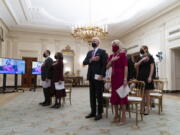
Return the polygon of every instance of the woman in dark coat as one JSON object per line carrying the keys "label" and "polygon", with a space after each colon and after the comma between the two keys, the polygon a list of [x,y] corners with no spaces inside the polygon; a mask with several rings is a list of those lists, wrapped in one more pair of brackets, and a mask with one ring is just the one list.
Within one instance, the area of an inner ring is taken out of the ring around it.
{"label": "woman in dark coat", "polygon": [[66,96],[65,89],[60,89],[60,90],[55,88],[55,83],[59,83],[60,84],[64,83],[63,68],[64,67],[63,62],[63,57],[62,53],[58,52],[57,52],[54,57],[55,57],[56,61],[53,64],[51,69],[52,77],[52,90],[54,91],[55,95],[55,104],[51,107],[54,108],[59,108],[61,105],[61,98]]}

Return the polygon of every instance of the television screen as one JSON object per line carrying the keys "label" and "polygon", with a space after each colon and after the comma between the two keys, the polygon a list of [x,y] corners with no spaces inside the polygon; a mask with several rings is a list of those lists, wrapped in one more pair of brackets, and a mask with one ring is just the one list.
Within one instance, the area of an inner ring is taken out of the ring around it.
{"label": "television screen", "polygon": [[18,59],[4,58],[0,58],[0,73],[3,74],[24,74],[25,72],[25,61],[23,60]]}
{"label": "television screen", "polygon": [[32,64],[32,74],[36,75],[40,75],[41,73],[41,67],[43,63],[44,62],[33,61]]}

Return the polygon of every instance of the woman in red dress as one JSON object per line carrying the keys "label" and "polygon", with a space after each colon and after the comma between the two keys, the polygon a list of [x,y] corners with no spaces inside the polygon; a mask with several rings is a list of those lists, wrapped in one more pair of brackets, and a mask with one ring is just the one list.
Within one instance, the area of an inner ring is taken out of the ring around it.
{"label": "woman in red dress", "polygon": [[60,84],[64,82],[63,69],[64,65],[63,64],[63,57],[62,53],[58,52],[55,54],[55,58],[56,60],[53,64],[51,68],[52,78],[52,90],[54,90],[55,94],[55,104],[51,107],[54,108],[59,108],[61,105],[61,98],[66,96],[65,89],[59,90],[58,91],[55,87],[55,83],[58,82]]}
{"label": "woman in red dress", "polygon": [[[120,98],[116,91],[119,88],[123,85],[125,86],[127,85],[127,81],[128,67],[127,68],[128,63],[127,59],[126,54],[125,52],[120,52],[120,46],[119,48],[120,42],[119,40],[114,40],[112,43],[112,48],[113,54],[111,55],[110,56],[108,60],[107,68],[112,67],[111,83],[112,91],[110,100],[111,104],[115,106],[115,114],[113,122],[118,122],[120,121],[120,125],[123,124],[125,124],[126,118],[125,111],[126,113],[126,105],[128,102],[127,96],[124,98]],[[118,110],[118,105],[122,106],[121,107],[122,114],[121,121],[120,119],[119,121]]]}

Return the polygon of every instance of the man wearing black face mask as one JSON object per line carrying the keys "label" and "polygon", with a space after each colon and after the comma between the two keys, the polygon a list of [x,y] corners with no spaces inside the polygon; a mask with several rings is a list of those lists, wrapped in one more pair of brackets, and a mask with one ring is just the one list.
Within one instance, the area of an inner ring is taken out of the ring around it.
{"label": "man wearing black face mask", "polygon": [[[50,81],[49,72],[51,65],[52,67],[53,61],[51,57],[50,59],[50,52],[51,51],[48,50],[44,51],[43,56],[45,59],[45,60],[42,65],[41,68],[41,77],[42,81],[46,81],[46,82]],[[46,88],[45,87],[43,88],[44,98],[45,99],[44,102],[40,103],[39,104],[43,106],[46,106],[51,105],[51,97],[50,90],[50,86]]]}
{"label": "man wearing black face mask", "polygon": [[[88,65],[88,69],[87,78],[89,80],[90,86],[90,100],[91,112],[90,114],[86,116],[86,118],[90,118],[95,117],[94,119],[96,120],[100,120],[102,118],[103,108],[103,98],[102,96],[104,84],[103,81],[103,77],[105,77],[106,66],[107,62],[107,55],[105,51],[105,50],[99,48],[99,44],[100,42],[99,38],[95,37],[93,38],[92,39],[92,44],[93,50],[92,50],[88,52],[86,57],[83,62],[83,65]],[[96,104],[96,99],[98,104],[97,106]],[[96,108],[98,108],[98,111],[96,111]]]}

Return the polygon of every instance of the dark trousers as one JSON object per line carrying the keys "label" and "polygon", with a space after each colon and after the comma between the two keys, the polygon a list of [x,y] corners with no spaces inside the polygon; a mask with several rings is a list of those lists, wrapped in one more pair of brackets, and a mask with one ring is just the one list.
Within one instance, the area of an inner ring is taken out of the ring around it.
{"label": "dark trousers", "polygon": [[98,110],[98,114],[102,114],[103,112],[103,95],[102,97],[103,92],[103,88],[104,86],[102,81],[98,81],[93,79],[94,80],[89,81],[90,83],[90,99],[91,113],[95,115],[96,115],[96,110]]}
{"label": "dark trousers", "polygon": [[52,102],[51,99],[52,101],[51,97],[50,88],[43,88],[43,90],[45,101],[44,102],[49,104],[50,103]]}

